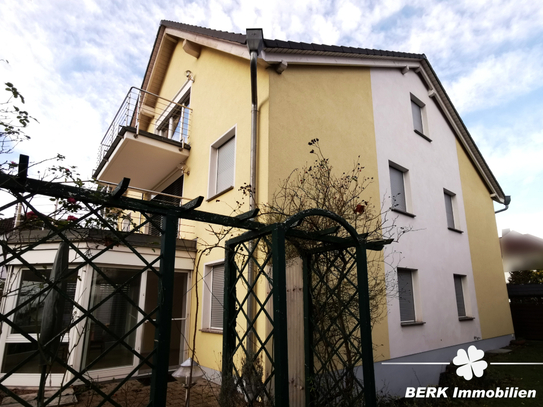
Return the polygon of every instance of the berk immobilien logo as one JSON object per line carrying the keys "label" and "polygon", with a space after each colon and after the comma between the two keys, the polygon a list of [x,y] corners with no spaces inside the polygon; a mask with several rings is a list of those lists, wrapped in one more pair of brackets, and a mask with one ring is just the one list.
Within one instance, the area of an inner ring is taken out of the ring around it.
{"label": "berk immobilien logo", "polygon": [[[452,388],[446,387],[406,387],[405,398],[510,398],[536,398],[536,390],[527,390],[516,387],[507,387],[503,389],[499,387],[487,390],[460,389],[457,387]],[[457,367],[456,374],[468,381],[474,377],[482,377],[486,369],[491,365],[543,365],[543,363],[533,362],[488,362],[483,359],[485,354],[483,350],[477,349],[473,344],[466,349],[457,349],[457,353],[452,362]],[[383,362],[382,365],[449,365],[449,362]]]}

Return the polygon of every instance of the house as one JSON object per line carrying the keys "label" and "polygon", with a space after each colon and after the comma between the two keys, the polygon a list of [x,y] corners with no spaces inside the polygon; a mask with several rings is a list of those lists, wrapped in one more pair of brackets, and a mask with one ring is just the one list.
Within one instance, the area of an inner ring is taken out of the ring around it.
{"label": "house", "polygon": [[[230,214],[240,201],[243,210],[268,201],[282,180],[310,160],[306,143],[316,137],[337,171],[348,170],[359,155],[366,175],[375,178],[366,191],[370,199],[383,211],[391,209],[396,226],[414,230],[386,249],[385,256],[395,257],[395,268],[382,268],[393,275],[388,291],[401,294],[390,297],[385,317],[372,329],[377,386],[394,394],[404,394],[406,386],[436,384],[442,365],[390,366],[382,362],[449,362],[459,348],[474,344],[483,351],[508,345],[513,333],[492,202],[505,203],[505,195],[452,104],[425,55],[264,39],[261,30],[248,30],[247,35],[231,33],[169,21],[161,22],[141,87],[131,89],[118,113],[102,142],[95,179],[116,184],[125,176],[131,179],[130,186],[144,192],[149,200],[158,192],[175,189],[180,197],[205,196],[201,209],[211,213]],[[198,292],[190,290],[187,338],[196,335],[196,358],[211,378],[220,375],[222,345],[222,301],[224,250],[218,248],[203,257],[193,275],[200,281]],[[200,246],[210,239],[207,225],[187,221],[183,223],[191,232],[185,238],[196,238]],[[255,203],[247,202],[239,188],[250,184],[255,190]],[[179,363],[187,357],[187,347],[179,355]]]}

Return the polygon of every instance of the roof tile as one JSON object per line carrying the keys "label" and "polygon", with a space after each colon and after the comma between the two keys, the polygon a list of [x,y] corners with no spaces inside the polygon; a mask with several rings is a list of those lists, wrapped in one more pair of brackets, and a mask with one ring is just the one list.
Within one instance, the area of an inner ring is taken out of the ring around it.
{"label": "roof tile", "polygon": [[313,44],[311,44],[314,50],[317,51],[325,51],[325,47],[324,45],[312,43]]}
{"label": "roof tile", "polygon": [[[427,59],[424,54],[407,53],[383,50],[377,50],[365,48],[320,44],[289,41],[285,41],[277,39],[264,39],[265,47],[270,51],[283,49],[287,49],[294,53],[301,51],[305,53],[312,52],[347,53],[347,54],[372,55],[391,57],[417,59]],[[245,34],[222,31],[166,20],[162,20],[161,25],[218,39],[244,44],[246,43],[246,36]]]}
{"label": "roof tile", "polygon": [[275,39],[277,40],[273,40],[275,41],[277,45],[277,48],[285,48],[290,49],[290,47],[289,42],[284,41]]}
{"label": "roof tile", "polygon": [[299,42],[288,41],[289,47],[289,48],[293,49],[297,49],[302,50],[303,48],[301,43]]}

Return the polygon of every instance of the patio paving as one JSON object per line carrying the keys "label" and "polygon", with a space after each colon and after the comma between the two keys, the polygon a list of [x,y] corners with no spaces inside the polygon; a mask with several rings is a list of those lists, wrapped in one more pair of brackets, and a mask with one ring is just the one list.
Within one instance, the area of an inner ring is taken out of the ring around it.
{"label": "patio paving", "polygon": [[[145,380],[132,380],[123,385],[112,397],[117,403],[124,407],[143,407],[147,406],[149,402],[150,390],[149,379]],[[86,386],[74,386],[73,389],[68,389],[63,393],[62,402],[54,401],[48,405],[50,406],[97,407],[103,400],[102,396],[91,390],[87,390]],[[191,388],[190,407],[219,407],[218,398],[220,387],[213,383],[201,380]],[[185,405],[185,389],[183,384],[172,379],[168,384],[167,401],[167,407],[179,407]],[[17,394],[21,395],[21,398],[35,406],[36,393],[27,389],[11,389]],[[118,384],[113,382],[105,384],[99,384],[100,390],[107,394],[111,393]],[[21,405],[9,397],[3,397],[1,404],[2,407],[17,407]],[[106,401],[102,406],[111,407],[114,405]],[[48,391],[48,392],[51,396],[54,392]]]}

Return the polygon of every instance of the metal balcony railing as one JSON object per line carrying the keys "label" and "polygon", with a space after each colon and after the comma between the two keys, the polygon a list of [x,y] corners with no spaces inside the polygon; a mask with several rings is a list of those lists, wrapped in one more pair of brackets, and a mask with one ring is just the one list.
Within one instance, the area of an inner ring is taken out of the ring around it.
{"label": "metal balcony railing", "polygon": [[190,100],[184,100],[180,103],[169,100],[160,96],[132,86],[103,138],[99,148],[97,165],[99,165],[123,127],[134,128],[137,135],[144,131],[184,144],[188,144],[191,122],[192,110],[188,107]]}
{"label": "metal balcony railing", "polygon": [[[136,231],[133,233],[160,236],[159,231],[156,226],[162,225],[163,219],[159,216],[154,217],[154,224],[150,222],[146,227],[139,227],[147,219],[143,213],[135,211],[126,211],[123,216],[119,218],[118,226],[119,230],[125,232]],[[177,195],[134,187],[129,187],[125,195],[130,198],[172,205],[182,205],[193,199]],[[185,239],[192,240],[196,238],[193,221],[179,219],[177,239]],[[98,184],[112,191],[116,184],[99,180]]]}
{"label": "metal balcony railing", "polygon": [[[52,202],[47,196],[35,194],[33,197],[31,208],[20,203],[15,206],[13,226],[18,227],[26,221],[35,217],[34,210],[40,213],[47,215],[51,221],[75,221],[81,218],[84,218],[87,211],[82,208],[78,210],[71,209],[69,217],[59,206],[58,201]],[[123,215],[116,218],[117,227],[118,231],[149,235],[160,236],[160,232],[158,226],[162,226],[163,221],[160,216],[155,216],[152,222],[147,222],[147,226],[141,227],[140,225],[147,221],[148,215],[146,217],[143,213],[135,211],[119,211],[118,213]],[[126,197],[170,205],[181,205],[193,199],[176,195],[133,187],[129,187],[126,193]],[[195,240],[196,236],[193,222],[185,219],[179,219],[177,239]],[[28,229],[39,230],[46,230],[44,223],[36,221],[30,224]],[[116,186],[116,184],[103,181],[97,183],[110,191]],[[99,228],[93,224],[92,228]]]}

